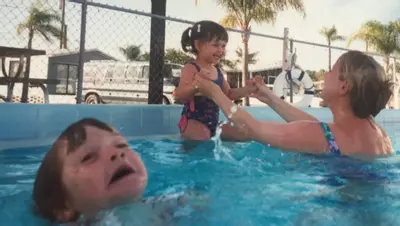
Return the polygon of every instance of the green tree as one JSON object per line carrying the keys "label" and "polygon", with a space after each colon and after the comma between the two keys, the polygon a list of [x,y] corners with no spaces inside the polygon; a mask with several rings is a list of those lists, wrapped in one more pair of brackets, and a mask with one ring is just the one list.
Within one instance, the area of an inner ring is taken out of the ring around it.
{"label": "green tree", "polygon": [[308,70],[306,70],[306,72],[310,77],[313,81],[320,81],[324,79],[324,74],[327,72],[323,69],[318,70],[320,71]]}
{"label": "green tree", "polygon": [[375,20],[368,21],[363,24],[358,31],[353,34],[348,41],[348,46],[355,40],[362,40],[367,43],[366,48],[373,48],[377,52],[384,55],[383,59],[386,72],[387,75],[389,75],[391,71],[390,64],[390,55],[400,52],[400,44],[398,38],[400,31],[400,18],[399,20],[388,22],[390,23],[384,24]]}
{"label": "green tree", "polygon": [[320,30],[320,34],[325,37],[326,40],[328,45],[328,70],[331,71],[331,46],[332,42],[337,41],[341,41],[345,40],[345,37],[338,34],[338,32],[335,26],[329,27],[331,28],[324,27]]}
{"label": "green tree", "polygon": [[142,54],[140,58],[140,61],[149,61],[150,60],[150,56],[149,52],[146,52]]}
{"label": "green tree", "polygon": [[120,47],[119,49],[120,51],[125,57],[128,61],[135,61],[140,60],[141,56],[141,45],[129,45],[129,46],[122,48],[124,47]]}
{"label": "green tree", "polygon": [[353,41],[357,40],[361,40],[365,42],[365,51],[369,52],[369,43],[372,43],[375,37],[379,35],[379,28],[381,24],[379,21],[371,20],[373,21],[368,21],[363,24],[358,31],[352,34],[349,38],[347,43],[347,47],[349,47]]}
{"label": "green tree", "polygon": [[165,59],[166,61],[170,61],[172,63],[181,64],[183,65],[189,62],[194,60],[195,59],[191,56],[180,50],[179,50],[172,48],[168,48],[165,52]]}
{"label": "green tree", "polygon": [[[58,13],[49,9],[43,9],[40,1],[39,0],[34,4],[32,4],[29,10],[29,13],[25,20],[18,25],[17,30],[18,35],[21,35],[24,31],[28,31],[28,39],[27,48],[32,50],[33,41],[35,34],[38,34],[48,42],[53,42],[53,38],[61,39],[61,28],[53,24],[56,22],[60,23],[61,19]],[[26,103],[28,98],[28,83],[24,81],[23,86],[21,101],[22,102]],[[30,70],[31,58],[29,55],[26,57],[26,61],[24,77],[26,80],[29,78]]]}
{"label": "green tree", "polygon": [[[181,64],[183,65],[189,62],[194,60],[195,59],[191,56],[180,50],[178,50],[174,48],[167,48],[165,52],[165,58],[164,56],[165,61],[168,61],[172,63]],[[227,67],[232,69],[236,66],[236,62],[231,60],[223,59],[220,64]],[[146,53],[141,54],[139,58],[139,60],[146,61],[148,61],[150,56],[148,52],[144,52]]]}
{"label": "green tree", "polygon": [[[243,52],[242,67],[242,75],[243,73],[242,84],[244,85],[246,80],[249,78],[248,67],[248,52],[249,33],[251,30],[251,23],[254,22],[259,24],[264,23],[274,23],[279,12],[289,8],[293,8],[298,11],[304,13],[304,7],[303,0],[232,0],[216,0],[217,4],[224,7],[227,11],[227,15],[220,21],[222,25],[233,28],[239,28],[245,33],[242,33]],[[245,98],[244,105],[249,106],[249,98]]]}
{"label": "green tree", "polygon": [[221,59],[220,63],[221,65],[229,68],[230,69],[234,69],[236,67],[237,63],[236,61],[232,60],[225,59]]}
{"label": "green tree", "polygon": [[[250,64],[256,64],[257,60],[257,58],[256,58],[259,53],[257,52],[250,52],[249,54],[248,52],[247,63]],[[242,48],[238,47],[235,52],[237,57],[239,58],[236,61],[237,65],[238,64],[242,63],[243,55],[243,53]]]}

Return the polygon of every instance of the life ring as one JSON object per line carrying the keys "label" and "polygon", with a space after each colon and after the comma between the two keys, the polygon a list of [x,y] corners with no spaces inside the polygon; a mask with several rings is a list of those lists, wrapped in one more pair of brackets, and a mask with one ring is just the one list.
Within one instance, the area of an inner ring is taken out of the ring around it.
{"label": "life ring", "polygon": [[[274,82],[273,88],[273,92],[282,99],[289,101],[290,97],[290,80],[293,79],[293,105],[297,107],[307,107],[311,106],[312,101],[315,95],[315,88],[312,80],[306,72],[296,68],[291,69],[293,70],[288,71],[284,71],[279,74],[276,78]],[[303,96],[301,93],[303,90]]]}

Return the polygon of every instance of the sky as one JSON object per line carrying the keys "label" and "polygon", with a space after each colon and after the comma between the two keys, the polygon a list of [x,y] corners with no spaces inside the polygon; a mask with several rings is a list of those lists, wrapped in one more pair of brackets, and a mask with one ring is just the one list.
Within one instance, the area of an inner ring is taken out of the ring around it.
{"label": "sky", "polygon": [[[336,26],[340,35],[348,36],[354,32],[367,20],[377,20],[385,22],[399,18],[400,0],[304,0],[306,15],[305,19],[300,13],[290,10],[279,13],[275,24],[251,24],[253,32],[282,37],[285,27],[289,28],[289,38],[316,43],[326,44],[326,40],[319,33],[322,27]],[[150,47],[150,18],[145,16],[89,7],[87,21],[86,49],[96,48],[119,59],[124,60],[119,48],[132,44],[141,46],[143,51],[148,51]],[[16,27],[28,14],[29,4],[35,0],[6,0],[0,3],[0,45],[23,47],[27,44],[26,33],[21,36],[16,35]],[[198,0],[198,6],[194,5],[195,0],[167,0],[167,16],[195,22],[206,19],[218,22],[226,15],[225,10],[216,4],[216,0]],[[283,43],[279,40],[251,35],[249,43],[250,52],[258,51],[257,63],[250,66],[250,69],[259,69],[281,65]],[[302,68],[314,70],[327,69],[328,65],[328,52],[327,48],[295,43],[294,47],[298,56],[298,63]],[[69,50],[78,50],[79,45],[80,17],[80,5],[76,3],[66,2],[66,22],[68,26]],[[167,21],[166,40],[166,48],[180,48],[180,39],[182,32],[190,25],[177,22]],[[151,0],[94,0],[92,1],[145,12],[151,12]],[[229,32],[230,39],[227,49],[227,59],[235,59],[234,49],[241,46],[240,33]],[[49,55],[59,53],[58,43],[49,44],[38,38],[34,39],[34,48],[46,50]],[[48,0],[44,5],[48,8],[58,10],[59,0]],[[364,50],[364,42],[355,42],[349,47],[353,49]],[[332,50],[332,57],[333,63],[344,51]],[[346,42],[334,42],[335,46],[346,47]],[[381,61],[381,57],[377,57],[377,61]]]}
{"label": "sky", "polygon": [[[400,18],[398,13],[400,10],[400,1],[396,0],[383,0],[379,1],[373,0],[304,0],[306,12],[305,19],[300,13],[290,10],[279,13],[275,25],[267,24],[258,25],[253,23],[252,30],[258,33],[282,37],[285,27],[289,28],[289,36],[294,39],[317,43],[326,44],[326,40],[319,33],[322,27],[336,25],[340,35],[348,36],[358,29],[362,23],[368,20],[375,19],[384,22]],[[193,21],[206,20],[220,21],[226,13],[225,9],[216,5],[216,0],[198,0],[198,5],[194,5],[194,0],[167,0],[167,16]],[[253,36],[250,38],[249,47],[250,51],[259,51],[257,64],[250,66],[254,69],[269,67],[275,65],[280,65],[282,54],[282,41],[260,37]],[[310,45],[298,44],[294,43],[294,47],[298,55],[298,59],[300,66],[304,68],[317,70],[328,67],[328,53],[327,48],[323,48]],[[146,0],[138,1],[114,0],[112,4],[115,5],[147,12],[151,11],[151,0]],[[180,35],[186,26],[172,22],[167,29],[167,35],[174,34],[167,39],[167,46],[179,47]],[[234,50],[241,45],[240,33],[236,33],[230,32],[230,41],[228,44],[228,51],[227,58],[232,59],[236,58]],[[364,50],[365,46],[363,42],[355,42],[349,47],[355,49]],[[332,50],[332,60],[335,61],[337,57],[341,55],[344,51]],[[346,47],[347,42],[337,42],[333,44],[342,47]],[[110,0],[94,0],[103,3],[110,3]]]}

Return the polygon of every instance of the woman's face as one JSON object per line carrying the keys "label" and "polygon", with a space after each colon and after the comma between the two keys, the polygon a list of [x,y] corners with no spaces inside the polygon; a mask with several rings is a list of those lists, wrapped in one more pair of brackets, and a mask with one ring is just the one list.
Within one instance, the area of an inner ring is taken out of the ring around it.
{"label": "woman's face", "polygon": [[71,209],[85,215],[95,214],[102,209],[108,208],[126,201],[130,201],[141,198],[147,183],[148,175],[145,167],[139,155],[130,148],[123,137],[115,132],[110,132],[96,128],[97,127],[85,126],[87,140],[80,147],[73,151],[68,153],[62,153],[63,162],[62,175],[62,182],[66,189],[68,200],[67,206]]}
{"label": "woman's face", "polygon": [[341,63],[339,58],[333,66],[331,71],[324,74],[324,87],[322,91],[320,96],[324,101],[326,103],[343,95],[344,94],[343,90],[344,86],[347,81],[343,81],[339,79],[340,75],[340,69]]}

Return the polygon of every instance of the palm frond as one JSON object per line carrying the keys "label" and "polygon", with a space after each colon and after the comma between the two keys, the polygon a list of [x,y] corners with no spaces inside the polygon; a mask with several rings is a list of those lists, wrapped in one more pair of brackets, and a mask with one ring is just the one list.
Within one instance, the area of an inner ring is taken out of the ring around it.
{"label": "palm frond", "polygon": [[400,44],[397,40],[398,35],[400,32],[400,20],[393,21],[388,23],[389,24],[384,24],[376,20],[372,20],[364,23],[357,32],[352,35],[349,40],[348,43],[358,39],[366,42],[375,49],[375,51],[379,52],[385,55],[390,55],[396,52],[400,52]]}
{"label": "palm frond", "polygon": [[[54,26],[50,24],[39,24],[36,28],[36,29],[46,40],[47,41],[52,42],[51,36],[52,37],[56,37],[54,38],[60,39],[61,37],[61,32],[60,28]],[[47,35],[47,39],[46,37]]]}
{"label": "palm frond", "polygon": [[303,0],[257,0],[251,1],[247,0],[215,0],[217,4],[225,8],[228,12],[228,14],[235,16],[240,26],[247,29],[252,21],[253,21],[259,24],[264,22],[273,24],[276,20],[278,12],[291,8],[296,10],[305,14],[304,5]]}
{"label": "palm frond", "polygon": [[303,14],[303,17],[306,17],[306,13],[303,0],[263,0],[259,2],[263,2],[265,4],[270,5],[270,7],[276,11],[283,11],[291,8]]}
{"label": "palm frond", "polygon": [[17,34],[20,35],[21,35],[24,30],[28,28],[26,24],[24,23],[20,23],[19,25],[18,23],[17,30]]}
{"label": "palm frond", "polygon": [[237,19],[235,15],[231,14],[227,14],[227,15],[223,17],[220,21],[220,24],[226,27],[234,28],[238,26],[239,26],[238,20]]}

